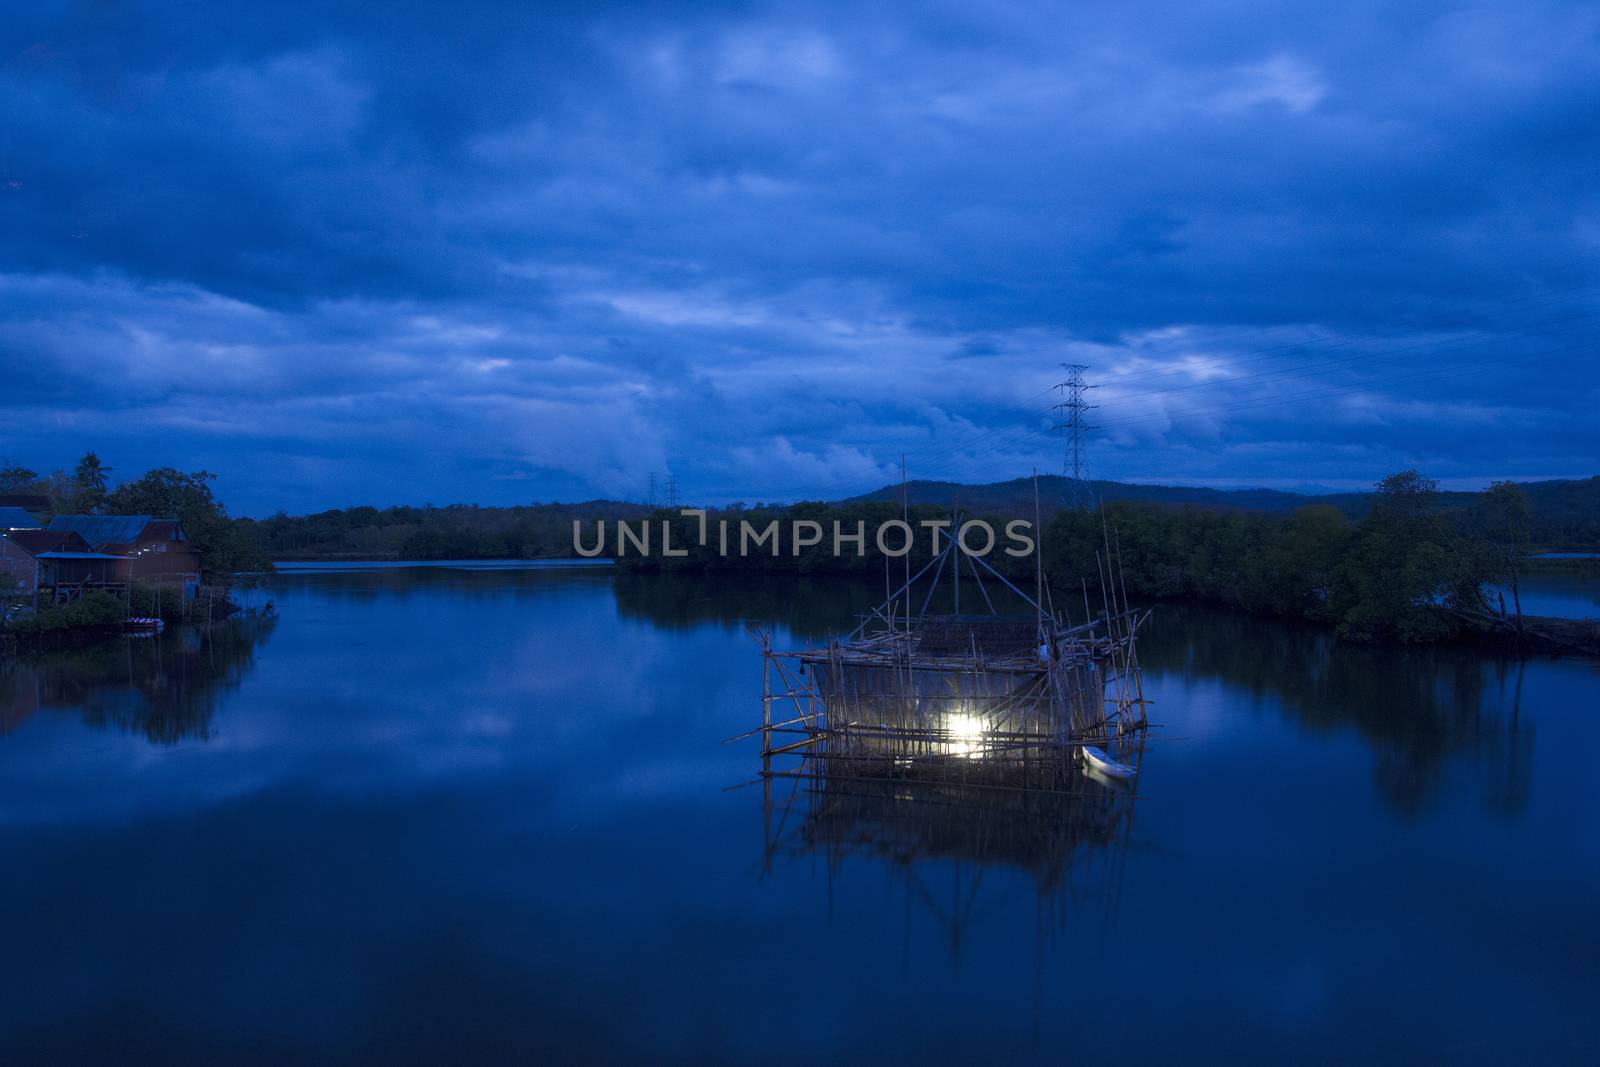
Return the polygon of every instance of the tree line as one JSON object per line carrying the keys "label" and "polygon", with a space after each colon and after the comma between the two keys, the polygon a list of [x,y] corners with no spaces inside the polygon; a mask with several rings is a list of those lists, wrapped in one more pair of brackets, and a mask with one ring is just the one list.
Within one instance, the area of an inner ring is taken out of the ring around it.
{"label": "tree line", "polygon": [[[1539,524],[1525,489],[1507,481],[1462,501],[1415,471],[1403,471],[1378,482],[1369,510],[1359,519],[1330,504],[1313,503],[1286,514],[1116,501],[1096,511],[1058,510],[1045,521],[1041,540],[1045,567],[1064,596],[1085,576],[1094,584],[1111,538],[1118,560],[1119,579],[1133,597],[1189,599],[1328,624],[1351,640],[1419,642],[1443,640],[1520,616],[1518,581]],[[0,468],[0,492],[45,494],[56,513],[134,513],[177,516],[202,554],[209,581],[270,569],[272,558],[482,559],[572,557],[573,523],[668,522],[685,556],[626,556],[617,561],[622,569],[725,572],[842,573],[869,576],[902,573],[903,559],[887,560],[870,534],[861,553],[834,554],[830,536],[797,552],[720,553],[715,535],[700,544],[698,518],[613,500],[489,509],[470,505],[335,509],[295,518],[281,513],[260,521],[232,518],[211,490],[212,474],[161,468],[114,487],[99,457],[88,452],[72,473],[42,476],[13,464]],[[835,522],[850,531],[860,522],[870,531],[903,515],[901,506],[888,500],[714,508],[705,518],[709,525],[812,520],[831,533]],[[909,560],[914,569],[932,556],[920,523],[950,517],[948,507],[913,504],[907,516],[918,532]],[[987,562],[1022,586],[1032,580],[1034,561],[995,552]],[[1010,511],[977,515],[999,528],[1018,514]],[[1509,599],[1487,591],[1498,584],[1508,588]]]}
{"label": "tree line", "polygon": [[[1441,506],[1436,482],[1406,470],[1378,482],[1369,511],[1357,521],[1330,504],[1311,504],[1288,515],[1118,501],[1098,510],[1059,510],[1043,524],[1043,560],[1058,602],[1077,602],[1082,578],[1097,590],[1099,573],[1115,558],[1116,579],[1134,599],[1184,599],[1221,604],[1254,613],[1304,619],[1332,626],[1342,638],[1358,641],[1429,642],[1454,639],[1520,617],[1519,579],[1532,544],[1533,517],[1526,492],[1513,483],[1497,483],[1464,505]],[[687,549],[684,557],[626,556],[617,562],[623,569],[727,572],[854,573],[873,577],[885,573],[885,558],[869,536],[864,554],[834,555],[829,541],[794,552],[722,555],[715,541],[698,545],[697,520],[660,512],[653,520],[673,523],[672,543]],[[851,530],[861,520],[869,529],[902,515],[898,504],[859,501],[839,505],[815,503],[747,511],[711,511],[708,522],[808,518],[831,530],[834,520]],[[1034,560],[993,553],[986,561],[1024,589],[1033,581]],[[947,508],[923,505],[910,508],[911,525],[951,514]],[[929,547],[920,536],[910,558],[914,569],[929,558]],[[903,574],[904,561],[895,558],[889,565],[890,576]],[[972,515],[998,525],[1012,516]],[[1496,584],[1508,587],[1508,597],[1488,592]]]}
{"label": "tree line", "polygon": [[476,505],[371,507],[354,506],[295,517],[281,512],[248,527],[265,553],[279,560],[356,559],[434,560],[457,559],[528,559],[573,556],[572,521],[634,519],[650,513],[645,506],[604,500],[575,504],[537,504],[513,507],[481,507]]}
{"label": "tree line", "polygon": [[[1519,582],[1530,547],[1530,510],[1525,492],[1512,483],[1497,483],[1464,508],[1440,509],[1435,502],[1436,483],[1408,470],[1379,482],[1371,510],[1357,522],[1328,504],[1309,505],[1285,517],[1113,504],[1105,514],[1063,513],[1049,526],[1045,553],[1052,570],[1094,574],[1095,550],[1104,551],[1105,531],[1111,529],[1121,579],[1132,596],[1191,599],[1219,603],[1256,613],[1293,617],[1331,625],[1341,637],[1359,641],[1427,642],[1453,639],[1502,619],[1520,620]],[[1509,599],[1488,591],[1501,583],[1510,589]]]}

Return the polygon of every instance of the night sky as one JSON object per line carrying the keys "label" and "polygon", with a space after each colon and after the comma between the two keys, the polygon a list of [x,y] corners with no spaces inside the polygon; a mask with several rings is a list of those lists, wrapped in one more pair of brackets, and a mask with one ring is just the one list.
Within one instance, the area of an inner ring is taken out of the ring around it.
{"label": "night sky", "polygon": [[1600,8],[1562,3],[1415,4],[1055,5],[316,4],[13,3],[0,26],[0,457],[49,470],[93,448],[124,477],[158,465],[212,469],[232,510],[252,515],[356,504],[642,497],[650,472],[675,472],[685,498],[702,503],[848,495],[898,479],[901,452],[915,477],[987,482],[1063,465],[1048,406],[1061,361],[1089,363],[1096,411],[1089,469],[1097,477],[1221,486],[1358,488],[1411,465],[1453,487],[1600,473]]}

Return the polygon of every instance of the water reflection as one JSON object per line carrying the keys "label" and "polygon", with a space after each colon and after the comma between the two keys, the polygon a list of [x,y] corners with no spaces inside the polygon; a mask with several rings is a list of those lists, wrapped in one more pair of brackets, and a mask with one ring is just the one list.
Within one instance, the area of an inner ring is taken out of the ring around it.
{"label": "water reflection", "polygon": [[[876,1059],[892,1062],[1194,1059],[1196,1049],[1261,1060],[1583,1059],[1594,984],[1600,861],[1593,824],[1600,671],[1580,661],[1532,660],[1520,671],[1467,653],[1354,649],[1280,624],[1163,604],[1143,645],[1154,722],[1135,799],[1082,797],[1101,783],[1026,795],[924,783],[775,780],[765,815],[761,784],[723,793],[755,769],[757,742],[719,745],[759,716],[760,652],[738,620],[768,611],[781,639],[854,625],[854,604],[803,589],[656,578],[652,587],[591,573],[280,576],[267,591],[282,611],[267,645],[206,681],[206,649],[118,645],[122,659],[75,682],[31,661],[0,680],[0,712],[22,726],[0,739],[0,848],[14,877],[0,879],[0,941],[15,981],[0,1008],[5,1063],[153,1060],[395,1061],[458,1058],[528,1062]],[[186,672],[191,691],[210,685],[218,703],[188,744],[152,747],[137,717],[89,719],[73,702],[131,686],[154,722]],[[1394,775],[1422,777],[1423,815],[1396,807]]]}
{"label": "water reflection", "polygon": [[[1287,622],[1263,623],[1238,614],[1183,605],[1166,605],[1159,611],[1141,648],[1148,683],[1163,688],[1168,718],[1181,712],[1195,681],[1216,680],[1249,694],[1254,701],[1229,700],[1230,705],[1276,706],[1306,729],[1324,734],[1354,728],[1373,750],[1373,786],[1394,812],[1414,815],[1438,799],[1454,771],[1464,774],[1489,809],[1505,816],[1519,815],[1527,806],[1534,737],[1534,725],[1522,710],[1522,682],[1527,663],[1457,648],[1364,647],[1337,642],[1328,630]],[[1152,717],[1164,718],[1160,703]]]}
{"label": "water reflection", "polygon": [[658,629],[681,631],[708,623],[741,629],[751,619],[782,627],[799,641],[821,640],[833,634],[838,628],[876,605],[870,584],[828,577],[806,578],[764,575],[741,576],[737,582],[711,575],[651,575],[623,571],[616,574],[614,588],[619,615],[626,619],[646,621]]}
{"label": "water reflection", "polygon": [[397,564],[373,566],[333,565],[324,568],[290,564],[273,579],[278,590],[289,597],[313,589],[320,601],[352,606],[384,604],[389,607],[400,607],[412,602],[426,602],[445,598],[467,605],[535,595],[558,583],[566,587],[609,584],[613,573],[610,567],[548,567],[522,563],[512,566],[492,566],[453,562],[433,564]]}
{"label": "water reflection", "polygon": [[157,636],[120,638],[69,651],[22,656],[0,663],[0,733],[9,733],[35,714],[76,714],[90,727],[128,732],[160,746],[211,736],[213,719],[226,694],[236,689],[254,665],[255,654],[277,625],[277,615],[267,612],[236,617],[205,627],[177,627]]}
{"label": "water reflection", "polygon": [[828,760],[810,760],[794,773],[770,772],[762,776],[763,874],[770,877],[789,862],[821,860],[826,872],[831,900],[833,882],[848,860],[863,860],[891,871],[908,908],[914,903],[929,912],[942,932],[952,960],[958,963],[970,923],[982,911],[985,874],[1001,869],[1028,876],[1036,890],[1041,950],[1046,930],[1063,928],[1076,907],[1093,908],[1096,923],[1106,923],[1115,914],[1131,834],[1139,771],[1143,763],[1145,739],[1142,733],[1117,739],[1114,755],[1136,769],[1132,781],[1114,781],[1085,768],[1073,754],[1061,757],[1051,787],[1009,787],[850,774]]}

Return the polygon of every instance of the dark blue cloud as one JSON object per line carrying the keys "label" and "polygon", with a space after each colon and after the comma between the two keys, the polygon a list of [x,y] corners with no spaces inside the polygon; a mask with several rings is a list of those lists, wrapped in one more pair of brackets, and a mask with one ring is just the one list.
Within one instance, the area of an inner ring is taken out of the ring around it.
{"label": "dark blue cloud", "polygon": [[0,33],[0,452],[35,465],[65,464],[91,446],[127,469],[168,462],[220,470],[225,495],[249,512],[367,500],[517,500],[640,492],[649,471],[672,469],[694,497],[725,499],[854,492],[896,475],[902,451],[918,476],[990,480],[1060,463],[1046,406],[1056,363],[1086,361],[1101,387],[1093,470],[1102,476],[1231,484],[1362,484],[1407,464],[1457,482],[1594,474],[1600,277],[1600,19],[1587,4],[1505,4],[1442,11],[1434,6],[1262,4],[1188,10],[1134,3],[1110,12],[951,4],[902,15],[855,5],[318,5],[88,5],[30,6]]}

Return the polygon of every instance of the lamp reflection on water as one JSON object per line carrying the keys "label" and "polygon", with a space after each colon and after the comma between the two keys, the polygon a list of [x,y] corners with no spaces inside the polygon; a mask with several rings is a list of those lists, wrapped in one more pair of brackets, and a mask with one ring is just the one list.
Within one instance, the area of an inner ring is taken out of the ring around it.
{"label": "lamp reflection on water", "polygon": [[[1036,897],[1034,952],[1041,967],[1048,947],[1075,916],[1085,931],[1110,928],[1116,915],[1134,812],[1134,783],[1109,781],[1084,766],[1073,748],[1030,747],[1027,760],[1009,758],[1005,729],[966,701],[949,711],[928,716],[939,735],[934,760],[894,759],[894,772],[885,775],[868,760],[811,753],[797,770],[764,774],[762,803],[763,873],[784,862],[821,859],[831,902],[834,880],[864,866],[885,866],[906,889],[907,945],[911,938],[911,903],[920,901],[935,920],[957,965],[977,922],[1012,894],[1012,878],[1024,878]],[[1140,732],[1101,740],[1110,755],[1139,769],[1146,735]],[[775,788],[786,777],[793,785]]]}

